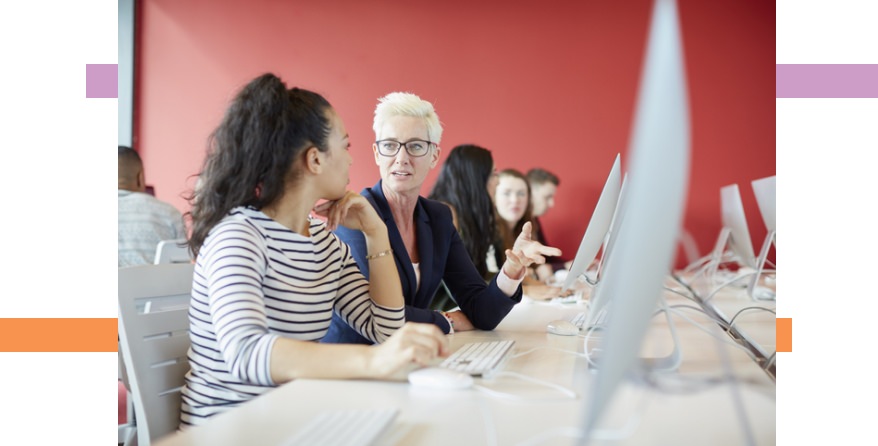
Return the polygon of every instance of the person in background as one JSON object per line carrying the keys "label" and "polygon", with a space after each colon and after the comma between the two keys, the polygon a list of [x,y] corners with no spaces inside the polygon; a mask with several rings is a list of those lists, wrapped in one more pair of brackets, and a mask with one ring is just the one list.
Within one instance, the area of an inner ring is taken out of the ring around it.
{"label": "person in background", "polygon": [[[496,215],[491,196],[497,184],[497,176],[492,156],[489,150],[476,145],[464,144],[453,148],[442,166],[438,177],[429,196],[430,199],[443,202],[450,207],[454,226],[478,271],[486,281],[490,281],[497,270],[496,256],[501,251],[495,228]],[[431,309],[450,310],[457,306],[443,282],[431,304]],[[487,258],[493,259],[491,263],[493,272],[489,273]]]}
{"label": "person in background", "polygon": [[[201,423],[214,415],[256,397],[276,385],[299,378],[396,378],[413,367],[448,354],[446,341],[435,325],[405,323],[403,296],[386,225],[364,197],[346,190],[351,162],[348,133],[339,115],[321,95],[301,88],[289,88],[276,76],[269,73],[252,80],[237,94],[211,138],[210,149],[202,169],[201,182],[191,198],[193,230],[188,244],[196,260],[189,315],[191,347],[188,356],[191,367],[182,390],[181,427]],[[317,344],[325,334],[333,316],[378,346]],[[371,268],[371,283],[361,274],[348,246],[329,231],[342,223],[363,236],[363,259]],[[309,215],[313,213],[326,218],[325,222]]]}
{"label": "person in background", "polygon": [[[504,250],[509,248],[514,242],[514,235],[526,226],[537,228],[533,231],[538,233],[539,229],[533,218],[530,187],[526,177],[516,169],[505,169],[499,173],[497,186],[495,191],[494,200],[498,217],[496,228]],[[523,282],[525,295],[535,299],[547,299],[561,296],[560,288],[547,285],[538,279],[532,267]]]}
{"label": "person in background", "polygon": [[495,232],[496,218],[491,195],[497,184],[497,175],[491,151],[476,145],[466,144],[454,147],[446,159],[429,196],[433,200],[441,201],[450,207],[456,228],[470,257],[481,275],[490,280],[486,259],[500,248]]}
{"label": "person in background", "polygon": [[[378,212],[387,225],[392,251],[392,258],[399,272],[405,297],[405,320],[431,323],[446,333],[476,329],[493,330],[521,298],[520,283],[532,263],[544,263],[546,256],[561,255],[560,250],[542,245],[531,239],[530,226],[524,228],[506,254],[507,260],[496,277],[487,283],[474,265],[465,246],[453,224],[451,211],[447,205],[420,196],[420,190],[428,172],[438,164],[443,129],[432,104],[411,93],[394,92],[380,98],[374,114],[373,128],[376,138],[372,150],[381,178],[373,187],[364,189],[361,193]],[[376,272],[366,256],[372,252],[361,232],[341,226],[335,233],[352,248],[352,253],[364,275],[370,276]],[[371,342],[335,314],[326,342]],[[456,311],[444,312],[431,310],[430,305],[442,281],[460,308]],[[492,232],[482,236],[491,237]]]}
{"label": "person in background", "polygon": [[[543,244],[548,244],[545,234],[544,228],[538,218],[542,216],[555,205],[555,196],[560,183],[559,178],[554,174],[542,168],[532,168],[527,172],[526,177],[532,193],[531,197],[533,216],[537,229],[535,236],[536,240]],[[570,268],[570,262],[560,258],[554,258],[544,264],[539,266],[535,270],[538,278],[543,281],[551,280],[556,270]]]}
{"label": "person in background", "polygon": [[186,233],[183,216],[173,205],[159,200],[145,191],[146,187],[143,163],[137,152],[130,147],[118,145],[118,266],[122,267],[154,263],[157,247],[160,241],[186,238]]}

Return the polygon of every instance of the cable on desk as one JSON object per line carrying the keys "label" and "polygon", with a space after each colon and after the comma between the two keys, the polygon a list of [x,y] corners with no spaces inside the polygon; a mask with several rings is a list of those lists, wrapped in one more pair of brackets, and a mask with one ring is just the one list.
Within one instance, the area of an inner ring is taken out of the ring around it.
{"label": "cable on desk", "polygon": [[[536,384],[541,385],[555,389],[565,395],[566,399],[577,399],[578,395],[573,391],[563,386],[514,372],[506,371],[499,371],[492,374],[490,380],[499,377],[511,377],[516,378]],[[510,399],[529,401],[535,401],[554,400],[554,398],[530,398],[505,392],[498,391],[479,385],[473,387],[482,392],[492,396]]]}
{"label": "cable on desk", "polygon": [[[712,290],[705,298],[701,299],[701,303],[706,303],[712,299],[720,290],[742,279],[756,274],[756,271],[748,271],[733,277],[733,278],[722,283]],[[671,277],[677,282],[688,289],[692,295],[694,300],[697,301],[694,297],[698,295],[691,286],[690,284],[685,281],[677,274],[671,273]],[[666,287],[667,290],[681,294],[676,290]],[[773,298],[771,299],[757,299],[760,300],[774,300]],[[693,277],[693,279],[698,276],[697,275]]]}
{"label": "cable on desk", "polygon": [[718,337],[715,337],[717,344],[717,348],[722,364],[724,373],[730,380],[730,391],[732,396],[733,404],[735,411],[748,445],[753,446],[756,444],[750,422],[746,415],[740,390],[737,384],[726,349],[722,345]]}
{"label": "cable on desk", "polygon": [[704,274],[709,270],[711,266],[716,265],[717,269],[720,269],[721,265],[729,263],[737,263],[736,256],[731,251],[725,251],[721,254],[720,258],[714,261],[713,256],[713,252],[687,265],[682,271],[685,275],[694,271],[693,279]]}
{"label": "cable on desk", "polygon": [[733,327],[736,318],[741,314],[746,311],[753,310],[761,310],[769,312],[776,315],[776,311],[771,309],[762,307],[754,306],[746,307],[740,310],[730,319],[729,323],[729,327]]}
{"label": "cable on desk", "polygon": [[675,273],[671,272],[670,276],[678,283],[687,289],[690,294],[690,298],[694,301],[697,301],[697,297],[698,295],[688,282],[687,282],[681,277]]}
{"label": "cable on desk", "polygon": [[[676,310],[683,309],[687,309],[696,311],[702,314],[706,317],[712,322],[717,324],[726,331],[730,330],[731,326],[726,322],[714,313],[709,312],[703,308],[699,307],[694,307],[686,305],[679,304],[669,306],[673,313],[682,317],[682,313]],[[686,319],[690,322],[694,324],[694,322],[690,319]]]}
{"label": "cable on desk", "polygon": [[679,290],[675,289],[665,286],[664,289],[669,292],[676,294],[693,301],[696,301],[696,299],[690,295],[683,292]]}
{"label": "cable on desk", "polygon": [[702,314],[712,321],[718,324],[724,328],[727,329],[731,326],[723,320],[719,318],[712,315],[700,307],[694,307],[690,305],[678,304],[670,305],[669,308],[674,309],[688,309],[696,311]]}
{"label": "cable on desk", "polygon": [[706,333],[717,340],[719,342],[731,345],[742,350],[753,360],[758,362],[758,360],[754,353],[748,348],[736,342],[727,336],[714,333],[678,310],[669,307],[669,311],[687,321],[700,330]]}
{"label": "cable on desk", "polygon": [[[734,322],[738,315],[746,310],[755,309],[762,309],[777,314],[772,310],[753,306],[740,310],[734,315],[728,324],[723,323],[720,317],[714,313],[711,319],[718,323],[722,327],[726,330],[731,337],[737,341],[745,342],[734,328]],[[747,346],[742,345],[742,347],[747,347],[747,354],[758,363],[762,363],[764,359],[759,354],[759,356]],[[688,283],[678,276],[672,273],[672,277],[685,287],[694,293],[694,291]],[[704,313],[710,315],[706,305],[707,299],[701,302]],[[774,376],[774,373],[768,370],[772,363],[768,363],[764,370],[772,376]],[[712,298],[716,290],[708,298]]]}
{"label": "cable on desk", "polygon": [[723,376],[705,376],[670,374],[649,374],[644,377],[642,382],[645,386],[658,392],[667,394],[684,395],[694,394],[711,389],[723,384],[729,383],[734,380],[738,383],[745,384],[757,389],[766,389],[770,388],[773,390],[765,394],[772,397],[776,396],[772,386],[766,384],[750,378],[742,379],[735,377],[730,378]]}
{"label": "cable on desk", "polygon": [[752,271],[736,276],[732,279],[722,283],[711,291],[701,302],[706,303],[712,299],[719,291],[727,286],[740,280],[746,277],[756,274],[756,271]]}
{"label": "cable on desk", "polygon": [[701,268],[706,266],[712,258],[713,254],[712,253],[695,260],[685,267],[682,272],[687,273],[691,272],[697,268],[700,270]]}

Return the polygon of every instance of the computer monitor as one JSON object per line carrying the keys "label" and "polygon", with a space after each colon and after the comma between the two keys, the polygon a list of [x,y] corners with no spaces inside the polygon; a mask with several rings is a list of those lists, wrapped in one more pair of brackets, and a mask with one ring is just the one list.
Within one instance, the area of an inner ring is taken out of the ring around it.
{"label": "computer monitor", "polygon": [[776,231],[776,176],[771,176],[751,181],[751,184],[762,218],[767,230],[770,232]]}
{"label": "computer monitor", "polygon": [[773,291],[757,286],[764,269],[771,247],[776,245],[776,176],[772,176],[752,181],[751,183],[763,221],[767,229],[767,233],[758,257],[755,262],[755,273],[748,286],[748,293],[753,299],[760,300],[771,300],[777,298]]}
{"label": "computer monitor", "polygon": [[721,217],[722,227],[715,246],[709,268],[708,276],[713,277],[721,263],[723,263],[728,248],[739,265],[754,268],[756,264],[756,257],[754,252],[746,217],[738,185],[732,184],[720,188]]}
{"label": "computer monitor", "polygon": [[568,290],[578,278],[584,275],[596,256],[608,233],[615,211],[621,188],[621,175],[620,154],[617,154],[594,210],[588,224],[573,262],[567,275],[562,290]]}
{"label": "computer monitor", "polygon": [[613,301],[608,323],[601,339],[602,356],[584,405],[582,445],[587,443],[616,390],[629,371],[641,364],[639,360],[641,344],[663,290],[663,285],[671,267],[680,230],[688,185],[690,156],[690,135],[689,112],[682,47],[676,5],[673,0],[656,0],[650,25],[645,62],[639,92],[628,158],[629,181],[626,187],[622,220],[610,255],[604,268],[601,283]]}
{"label": "computer monitor", "polygon": [[[746,287],[748,296],[756,300],[773,300],[776,294],[770,289],[757,286],[767,254],[773,240],[773,231],[769,231],[766,241],[758,258],[754,253],[738,184],[723,186],[720,191],[721,205],[721,220],[723,225],[712,253],[708,256],[710,260],[701,271],[705,273],[705,277],[718,285],[704,298],[709,300],[716,292],[729,285],[738,284],[742,287]],[[719,266],[727,260],[726,252],[731,252],[736,263],[746,269],[729,274],[720,274]],[[759,190],[763,195],[763,200],[768,200],[769,191]],[[763,187],[768,190],[768,185]]]}
{"label": "computer monitor", "polygon": [[[627,193],[626,185],[628,181],[627,173],[623,178],[618,201],[604,245],[600,266],[602,269],[607,265],[608,260],[612,255],[615,244],[618,239],[617,235],[623,219]],[[586,316],[585,327],[594,327],[600,325],[600,321],[604,318],[610,299],[611,294],[607,292],[605,288],[599,280],[589,298],[588,312]]]}

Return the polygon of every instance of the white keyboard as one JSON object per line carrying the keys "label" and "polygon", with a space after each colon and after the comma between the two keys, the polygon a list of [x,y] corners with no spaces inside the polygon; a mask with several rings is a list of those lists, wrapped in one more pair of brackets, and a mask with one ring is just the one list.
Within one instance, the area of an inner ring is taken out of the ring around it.
{"label": "white keyboard", "polygon": [[574,317],[570,319],[571,322],[579,328],[582,329],[584,326],[586,322],[587,317],[587,313],[585,312],[579,312],[581,313],[577,313]]}
{"label": "white keyboard", "polygon": [[476,376],[486,375],[495,370],[503,361],[508,355],[514,343],[514,340],[499,340],[501,341],[478,342],[468,343],[464,345],[441,363],[440,367],[446,368]]}
{"label": "white keyboard", "polygon": [[[587,326],[588,312],[579,312],[569,320],[580,329],[584,329],[588,328]],[[608,313],[605,309],[599,312],[597,319],[592,325],[599,328],[607,322],[608,317]]]}
{"label": "white keyboard", "polygon": [[327,410],[322,411],[283,446],[310,446],[314,445],[329,446],[370,446],[390,425],[398,414],[398,409],[392,408],[388,409],[361,409]]}

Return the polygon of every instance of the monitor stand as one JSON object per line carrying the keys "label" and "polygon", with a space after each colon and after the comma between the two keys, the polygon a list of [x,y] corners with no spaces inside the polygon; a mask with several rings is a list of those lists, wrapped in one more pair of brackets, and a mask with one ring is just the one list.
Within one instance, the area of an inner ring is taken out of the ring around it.
{"label": "monitor stand", "polygon": [[720,265],[723,261],[724,257],[731,233],[731,229],[727,227],[722,227],[713,251],[707,264],[704,266],[705,270],[705,276],[709,278],[714,278],[716,275]]}
{"label": "monitor stand", "polygon": [[[639,357],[638,361],[637,372],[644,373],[656,373],[673,372],[679,369],[682,362],[682,353],[679,347],[680,345],[679,338],[664,297],[659,298],[659,307],[656,313],[663,313],[665,316],[673,345],[673,349],[668,355],[659,357],[645,356]],[[601,359],[599,354],[589,354],[589,360],[592,367],[599,370]],[[602,330],[600,324],[586,326],[587,332],[593,332]],[[586,352],[589,346],[585,345]],[[588,341],[588,336],[586,336],[586,344]]]}
{"label": "monitor stand", "polygon": [[776,300],[776,292],[770,289],[758,285],[759,280],[762,275],[769,251],[772,245],[776,246],[776,231],[773,230],[768,233],[764,242],[756,263],[756,271],[748,286],[748,295],[754,300]]}
{"label": "monitor stand", "polygon": [[[703,273],[708,282],[715,286],[714,290],[732,285],[741,288],[748,288],[749,281],[745,282],[744,279],[756,273],[754,269],[746,264],[746,259],[741,259],[730,246],[732,231],[729,227],[723,227],[718,237],[717,242],[712,253],[708,255],[709,260],[695,273],[695,277]],[[720,269],[719,266],[727,262],[734,262],[740,266],[736,272]]]}

